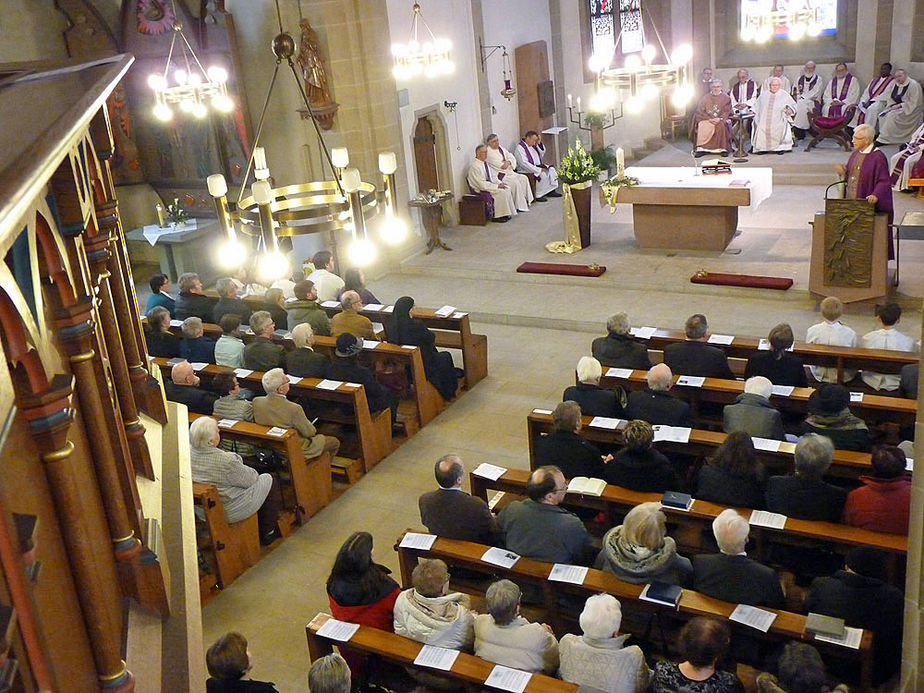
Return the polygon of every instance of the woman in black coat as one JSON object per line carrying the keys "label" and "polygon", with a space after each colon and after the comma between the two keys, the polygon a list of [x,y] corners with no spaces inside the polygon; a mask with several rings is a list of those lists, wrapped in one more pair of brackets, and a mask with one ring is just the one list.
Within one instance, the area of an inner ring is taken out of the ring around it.
{"label": "woman in black coat", "polygon": [[417,346],[420,348],[426,379],[431,382],[447,401],[455,397],[458,386],[458,377],[450,353],[438,351],[435,346],[435,336],[419,319],[411,317],[410,312],[414,305],[413,297],[403,296],[395,303],[392,317],[386,326],[387,342]]}
{"label": "woman in black coat", "polygon": [[736,431],[729,434],[726,439],[706,465],[699,470],[695,498],[721,504],[761,509],[765,507],[766,474],[763,466],[757,458],[751,437],[745,431]]}
{"label": "woman in black coat", "polygon": [[770,352],[760,352],[750,357],[746,366],[745,375],[746,379],[756,376],[763,376],[767,378],[775,385],[802,387],[808,386],[804,364],[801,359],[788,351],[794,343],[794,336],[791,326],[785,322],[775,326],[769,333],[768,337]]}

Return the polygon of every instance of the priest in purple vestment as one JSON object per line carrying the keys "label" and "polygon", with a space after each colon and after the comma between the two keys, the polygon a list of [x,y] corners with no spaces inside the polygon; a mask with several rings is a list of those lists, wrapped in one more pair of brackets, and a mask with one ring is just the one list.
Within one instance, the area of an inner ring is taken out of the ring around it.
{"label": "priest in purple vestment", "polygon": [[[888,223],[892,224],[894,215],[891,182],[888,162],[882,151],[874,146],[875,130],[869,123],[860,125],[855,129],[852,140],[854,148],[846,165],[838,164],[835,168],[838,174],[846,177],[846,186],[845,199],[863,199],[874,205],[877,213],[884,213],[888,215]],[[894,257],[890,231],[889,236],[889,258]]]}

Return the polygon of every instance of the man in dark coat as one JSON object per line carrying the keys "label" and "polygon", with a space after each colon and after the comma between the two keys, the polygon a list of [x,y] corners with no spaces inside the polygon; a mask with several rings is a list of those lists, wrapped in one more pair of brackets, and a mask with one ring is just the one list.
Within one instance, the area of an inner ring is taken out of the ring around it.
{"label": "man in dark coat", "polygon": [[328,369],[328,377],[341,381],[358,383],[363,386],[370,412],[375,413],[382,411],[386,408],[390,409],[392,425],[396,422],[398,403],[397,394],[392,390],[376,382],[372,371],[368,368],[359,364],[356,358],[363,349],[363,340],[352,333],[346,332],[337,337],[334,358]]}
{"label": "man in dark coat", "polygon": [[285,357],[285,370],[287,374],[303,377],[327,378],[330,366],[330,359],[324,354],[314,351],[313,347],[314,341],[313,331],[309,323],[299,323],[291,331],[295,348],[287,351]]}
{"label": "man in dark coat", "polygon": [[829,438],[811,433],[803,436],[797,443],[795,453],[795,476],[773,476],[768,481],[766,496],[767,508],[771,511],[799,519],[840,522],[847,493],[844,489],[824,482],[822,478],[832,462],[834,448]]}
{"label": "man in dark coat", "polygon": [[593,339],[592,348],[592,354],[602,365],[617,368],[628,368],[647,371],[651,366],[646,345],[633,339],[630,333],[629,321],[626,313],[620,312],[611,316],[607,322],[607,336]]}
{"label": "man in dark coat", "polygon": [[723,413],[723,430],[727,433],[744,430],[749,436],[777,440],[784,440],[785,433],[780,412],[773,407],[769,399],[772,392],[772,382],[763,376],[754,376],[745,382],[744,393],[738,396],[733,404],[725,406]]}
{"label": "man in dark coat", "polygon": [[246,368],[264,372],[282,366],[286,350],[280,345],[273,342],[272,337],[275,330],[275,325],[269,311],[256,311],[251,315],[250,326],[255,336],[253,340],[243,349],[244,364]]}
{"label": "man in dark coat", "polygon": [[208,415],[213,413],[214,403],[218,398],[217,394],[199,388],[200,379],[195,374],[191,364],[187,361],[182,361],[173,365],[171,372],[171,379],[164,384],[165,393],[168,400],[184,404],[193,412]]}
{"label": "man in dark coat", "polygon": [[216,280],[216,290],[219,296],[219,300],[214,304],[212,312],[212,322],[219,323],[222,317],[226,314],[234,314],[239,316],[242,323],[248,323],[251,311],[246,302],[237,296],[238,291],[237,286],[231,277],[224,277]]}
{"label": "man in dark coat", "polygon": [[673,376],[670,368],[662,363],[652,367],[647,374],[648,388],[643,391],[635,391],[629,394],[626,415],[628,419],[641,419],[653,425],[666,425],[692,427],[692,419],[689,404],[670,395],[669,390],[672,385]]}
{"label": "man in dark coat", "polygon": [[707,344],[708,325],[705,315],[695,314],[688,318],[685,324],[685,341],[667,346],[664,350],[664,361],[674,374],[729,379],[734,379],[725,352],[718,348]]}
{"label": "man in dark coat", "polygon": [[189,317],[198,317],[204,322],[212,322],[214,301],[203,293],[203,286],[197,273],[184,273],[178,279],[179,294],[175,302],[175,310],[173,314],[176,319],[183,320]]}
{"label": "man in dark coat", "polygon": [[596,478],[603,478],[604,464],[613,458],[610,454],[604,458],[594,445],[579,435],[582,426],[580,406],[572,400],[558,404],[553,412],[554,431],[550,434],[537,437],[534,442],[535,466],[550,465],[555,464],[560,468],[566,479],[572,479],[580,476]]}

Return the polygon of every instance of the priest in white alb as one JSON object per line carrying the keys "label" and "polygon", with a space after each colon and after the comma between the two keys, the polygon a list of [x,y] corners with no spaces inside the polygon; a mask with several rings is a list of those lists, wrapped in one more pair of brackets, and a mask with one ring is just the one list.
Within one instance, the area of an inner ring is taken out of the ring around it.
{"label": "priest in white alb", "polygon": [[[823,98],[822,114],[827,117],[836,118],[842,116],[851,105],[856,105],[861,95],[861,86],[859,80],[849,72],[845,63],[838,63],[835,68],[835,73],[829,85],[824,89]],[[855,110],[849,126],[854,127],[857,123],[859,111]]]}
{"label": "priest in white alb", "polygon": [[885,108],[878,114],[877,125],[878,133],[877,142],[881,144],[901,144],[907,142],[924,118],[924,100],[922,100],[922,87],[918,81],[910,78],[904,69],[897,69],[892,87],[889,91],[889,99]]}
{"label": "priest in white alb", "polygon": [[891,183],[894,191],[905,191],[910,190],[910,180],[913,176],[913,171],[924,153],[924,123],[912,135],[905,148],[892,156],[889,163]]}
{"label": "priest in white alb", "polygon": [[858,101],[858,109],[856,125],[866,123],[875,126],[878,114],[887,105],[888,95],[887,90],[891,88],[894,78],[892,74],[892,63],[886,62],[881,65],[880,74],[869,83]]}
{"label": "priest in white alb", "polygon": [[496,175],[487,162],[487,147],[480,143],[475,149],[475,159],[470,166],[467,176],[467,183],[474,193],[489,192],[494,202],[493,221],[504,222],[517,214],[517,210],[509,186],[498,180]]}
{"label": "priest in white alb", "polygon": [[737,73],[737,81],[732,87],[729,93],[733,109],[737,113],[748,113],[753,111],[758,95],[758,88],[756,82],[750,79],[748,69],[739,69]]}
{"label": "priest in white alb", "polygon": [[486,140],[487,148],[487,162],[496,180],[507,185],[511,191],[517,212],[524,212],[529,211],[529,205],[534,198],[527,176],[515,172],[516,159],[512,153],[502,148],[496,134],[490,134]]}
{"label": "priest in white alb", "polygon": [[785,93],[791,95],[792,89],[792,85],[790,80],[784,73],[784,66],[779,64],[774,66],[770,75],[766,78],[764,80],[761,86],[761,93],[768,91],[770,79],[776,78],[780,80],[780,89]]}
{"label": "priest in white alb", "polygon": [[794,124],[797,129],[797,139],[803,139],[811,124],[807,115],[821,105],[824,80],[816,71],[816,63],[810,60],[804,64],[803,72],[796,82],[796,114],[794,118]]}
{"label": "priest in white alb", "polygon": [[542,158],[545,152],[545,148],[538,133],[534,130],[528,130],[513,150],[516,159],[518,171],[531,174],[536,178],[535,196],[537,201],[544,201],[546,196],[557,197],[562,196],[557,191],[559,183],[558,174],[555,168],[542,163]]}
{"label": "priest in white alb", "polygon": [[790,95],[781,88],[781,79],[772,76],[766,90],[762,90],[756,104],[756,111],[752,141],[752,151],[756,154],[771,152],[782,154],[792,150],[793,142],[791,126],[796,110],[796,104]]}

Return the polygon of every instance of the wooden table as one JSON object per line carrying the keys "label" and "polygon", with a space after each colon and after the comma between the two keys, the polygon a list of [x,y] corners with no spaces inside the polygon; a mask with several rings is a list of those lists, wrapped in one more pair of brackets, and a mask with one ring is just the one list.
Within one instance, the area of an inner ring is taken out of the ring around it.
{"label": "wooden table", "polygon": [[442,202],[453,197],[451,192],[445,192],[437,196],[435,200],[420,198],[412,199],[407,203],[410,207],[420,209],[423,223],[428,235],[427,249],[426,254],[430,254],[436,247],[449,251],[453,250],[441,241],[439,233],[442,217]]}

